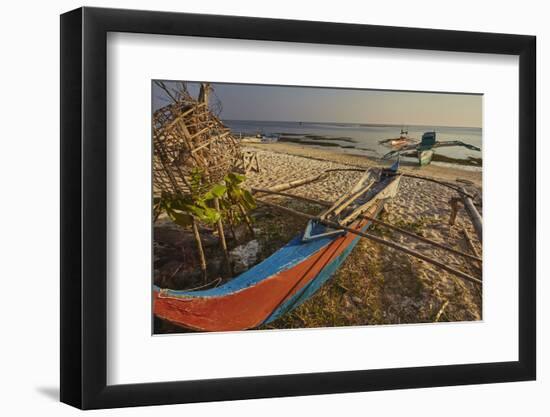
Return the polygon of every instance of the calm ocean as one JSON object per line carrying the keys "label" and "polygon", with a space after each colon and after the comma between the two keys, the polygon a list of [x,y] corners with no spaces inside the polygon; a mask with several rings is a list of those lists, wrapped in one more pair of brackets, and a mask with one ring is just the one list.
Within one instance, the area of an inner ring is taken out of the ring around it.
{"label": "calm ocean", "polygon": [[[294,142],[309,146],[324,147],[337,147],[340,152],[358,153],[373,157],[380,157],[391,150],[387,147],[379,144],[380,140],[399,137],[402,125],[373,125],[333,123],[289,122],[224,120],[225,124],[237,135],[255,135],[259,133],[265,135],[275,134],[280,136],[280,141]],[[417,126],[404,126],[408,131],[411,138],[420,139],[423,133],[429,131],[436,131],[438,141],[459,140],[480,147],[482,143],[482,128],[451,127],[441,126]],[[462,147],[437,148],[436,153],[458,159],[465,159],[469,157],[480,158],[482,153]]]}

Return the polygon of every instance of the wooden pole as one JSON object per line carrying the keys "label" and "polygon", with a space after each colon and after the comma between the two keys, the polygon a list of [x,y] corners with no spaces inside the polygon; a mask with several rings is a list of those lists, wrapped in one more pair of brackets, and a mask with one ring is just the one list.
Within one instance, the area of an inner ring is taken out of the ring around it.
{"label": "wooden pole", "polygon": [[[336,210],[337,208],[342,206],[347,201],[348,205],[352,203],[359,195],[354,198],[352,197],[359,192],[363,186],[364,182],[369,178],[369,173],[370,169],[367,169],[361,177],[352,188],[347,192],[342,194],[341,197],[336,200],[329,209],[328,209],[321,214],[320,217],[323,218],[327,217],[330,213]],[[373,182],[369,185],[372,186]],[[366,192],[366,188],[364,191]]]}
{"label": "wooden pole", "polygon": [[237,242],[237,240],[234,228],[233,217],[233,209],[231,208],[229,208],[229,226],[230,232],[234,241]]}
{"label": "wooden pole", "polygon": [[283,191],[288,189],[293,188],[313,182],[323,177],[327,173],[323,172],[321,173],[313,176],[298,180],[293,181],[286,183],[281,184],[270,187],[269,190],[274,191]]}
{"label": "wooden pole", "polygon": [[199,94],[198,101],[207,105],[208,105],[209,93],[210,93],[211,87],[209,83],[201,83],[200,88]]}
{"label": "wooden pole", "polygon": [[461,251],[448,246],[429,239],[423,237],[400,228],[371,217],[370,216],[362,215],[361,217],[365,218],[376,224],[378,224],[384,227],[395,230],[400,233],[440,248],[450,252],[470,259],[476,261],[481,262],[482,260],[478,255],[474,256],[470,254]]}
{"label": "wooden pole", "polygon": [[[474,245],[470,235],[466,228],[466,227],[463,226],[462,230],[465,237],[468,245],[470,249],[475,255],[476,257],[481,258],[481,256]],[[481,261],[480,261],[477,266],[481,271],[482,269],[482,265]]]}
{"label": "wooden pole", "polygon": [[334,216],[338,215],[341,212],[363,195],[374,185],[375,181],[373,179],[369,184],[355,192],[355,186],[351,194],[345,194],[343,199],[339,199],[334,205],[321,214],[320,218],[326,218],[331,214]]}
{"label": "wooden pole", "polygon": [[237,203],[237,205],[241,213],[244,218],[246,224],[250,232],[252,237],[256,236],[255,235],[252,225],[252,224],[251,220],[242,204],[241,203]]}
{"label": "wooden pole", "polygon": [[475,197],[474,196],[470,194],[462,187],[455,186],[446,182],[441,181],[428,177],[419,176],[411,174],[403,173],[402,172],[402,176],[422,180],[433,182],[449,188],[452,189],[460,194],[465,195],[471,198]]}
{"label": "wooden pole", "polygon": [[216,210],[220,213],[220,217],[217,222],[217,228],[221,247],[224,254],[224,257],[227,269],[232,274],[232,269],[230,260],[226,241],[224,231],[223,224],[221,218],[220,207],[218,198],[214,198],[214,206]]}
{"label": "wooden pole", "polygon": [[[358,217],[369,220],[374,223],[390,229],[392,229],[400,233],[440,248],[455,254],[460,255],[478,262],[482,262],[481,257],[474,251],[474,256],[448,246],[410,232],[390,224],[363,214],[358,216]],[[330,202],[322,200],[318,200],[283,192],[280,192],[263,189],[252,188],[252,193],[262,193],[278,195],[305,201],[310,203],[328,207],[333,206]]]}
{"label": "wooden pole", "polygon": [[319,200],[313,199],[306,197],[292,194],[279,191],[274,191],[269,189],[253,188],[251,190],[253,194],[262,193],[274,195],[278,195],[290,198],[292,198],[319,205],[329,207],[331,206],[331,203],[323,200]]}
{"label": "wooden pole", "polygon": [[475,206],[471,198],[465,194],[465,190],[462,186],[461,188],[463,191],[463,199],[464,205],[466,209],[469,214],[475,229],[480,242],[482,242],[482,218]]}
{"label": "wooden pole", "polygon": [[192,227],[199,255],[200,265],[203,278],[204,282],[206,283],[207,279],[206,264],[205,256],[200,235],[199,232],[197,223],[195,219],[193,217],[192,222]]}
{"label": "wooden pole", "polygon": [[438,312],[435,317],[434,322],[438,322],[440,320],[441,316],[443,313],[445,309],[449,303],[449,302],[447,299],[443,304],[439,311]]}
{"label": "wooden pole", "polygon": [[482,281],[463,272],[450,267],[445,264],[420,253],[413,250],[390,241],[386,240],[374,235],[356,230],[325,219],[319,219],[318,217],[304,213],[259,199],[257,201],[266,205],[288,213],[294,215],[312,220],[314,220],[331,228],[344,230],[350,233],[366,238],[375,242],[403,252],[439,267],[444,270],[467,281],[468,281],[482,285]]}
{"label": "wooden pole", "polygon": [[456,217],[458,213],[458,208],[459,210],[458,204],[460,200],[456,197],[452,197],[449,201],[451,208],[451,212],[449,220],[449,225],[454,225],[456,220]]}
{"label": "wooden pole", "polygon": [[293,188],[313,182],[321,179],[325,176],[331,172],[344,172],[342,171],[351,172],[365,172],[365,169],[361,168],[332,168],[324,171],[318,174],[306,178],[293,181],[286,183],[278,184],[268,188],[272,191],[283,191],[288,189]]}

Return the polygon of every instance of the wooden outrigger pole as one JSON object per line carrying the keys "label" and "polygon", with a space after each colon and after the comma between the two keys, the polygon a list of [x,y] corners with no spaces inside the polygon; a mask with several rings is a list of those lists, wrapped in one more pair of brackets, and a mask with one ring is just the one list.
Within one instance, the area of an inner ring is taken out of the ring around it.
{"label": "wooden outrigger pole", "polygon": [[406,173],[401,173],[402,176],[431,182],[444,186],[451,189],[464,196],[466,196],[470,198],[474,198],[474,196],[466,191],[463,187],[459,187],[454,185],[447,182],[436,180],[436,179],[424,176],[420,176]]}
{"label": "wooden outrigger pole", "polygon": [[439,267],[454,275],[467,281],[482,285],[482,281],[479,279],[453,268],[448,266],[443,263],[422,254],[411,249],[390,241],[384,239],[374,235],[356,230],[350,227],[345,226],[330,220],[322,219],[316,216],[301,212],[273,203],[263,200],[257,199],[257,202],[274,208],[287,213],[310,220],[316,221],[330,228],[343,230],[350,233],[366,238],[375,242],[403,252]]}
{"label": "wooden outrigger pole", "polygon": [[[407,231],[403,229],[369,216],[361,214],[358,217],[369,220],[373,223],[396,231],[400,233],[445,250],[470,259],[477,262],[482,262],[481,257],[476,253],[474,255],[455,249],[451,247]],[[287,197],[326,207],[332,207],[333,203],[326,201],[313,199],[293,194],[265,189],[252,188],[252,193],[262,193]]]}
{"label": "wooden outrigger pole", "polygon": [[[462,256],[476,262],[482,263],[482,259],[478,256],[472,255],[407,231],[364,214],[370,202],[358,207],[343,219],[337,222],[328,219],[329,215],[336,216],[368,191],[375,181],[371,181],[365,186],[370,174],[370,169],[367,169],[352,189],[333,202],[317,200],[288,193],[282,191],[322,179],[328,172],[328,170],[314,176],[284,184],[271,187],[267,189],[252,189],[254,193],[274,194],[297,199],[327,207],[329,207],[319,215],[315,216],[285,207],[268,201],[257,199],[258,202],[293,215],[312,220],[331,228],[338,230],[343,230],[371,240],[381,244],[403,252],[439,267],[454,275],[471,282],[482,284],[481,280],[449,266],[414,250],[371,234],[355,230],[347,226],[354,220],[358,218],[366,219],[375,224],[385,227],[452,253]],[[401,173],[400,175],[435,182],[448,187],[460,193],[465,200],[470,200],[471,195],[462,187],[456,187],[444,182],[438,181],[430,178]]]}
{"label": "wooden outrigger pole", "polygon": [[[463,199],[464,205],[466,209],[469,214],[480,242],[482,242],[482,218],[475,206],[471,198],[468,196],[463,195]],[[461,189],[464,190],[464,188]]]}

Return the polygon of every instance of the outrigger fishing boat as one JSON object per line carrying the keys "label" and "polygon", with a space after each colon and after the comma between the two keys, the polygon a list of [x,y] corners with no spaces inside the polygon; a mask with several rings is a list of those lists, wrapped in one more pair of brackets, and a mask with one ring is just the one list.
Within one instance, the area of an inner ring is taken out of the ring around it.
{"label": "outrigger fishing boat", "polygon": [[392,148],[399,148],[406,145],[417,142],[417,140],[413,139],[408,136],[408,131],[403,128],[402,128],[400,132],[400,136],[397,138],[393,138],[381,140],[380,139],[379,144],[383,145],[387,145]]}
{"label": "outrigger fishing boat", "polygon": [[434,153],[434,149],[442,147],[458,146],[462,146],[474,151],[482,151],[479,147],[457,140],[449,141],[436,141],[436,132],[427,132],[422,135],[422,141],[402,146],[395,150],[390,151],[381,158],[384,159],[388,159],[395,156],[416,157],[418,160],[420,166],[428,165],[432,160]]}
{"label": "outrigger fishing boat", "polygon": [[[437,266],[463,279],[481,285],[480,280],[426,255],[367,232],[370,226],[374,224],[391,229],[400,233],[481,263],[481,258],[428,239],[376,219],[386,203],[398,193],[401,178],[405,176],[439,182],[435,180],[399,172],[399,158],[390,168],[350,169],[332,169],[313,177],[295,181],[266,189],[253,189],[252,192],[286,196],[324,206],[325,210],[319,215],[315,216],[261,199],[256,198],[256,202],[281,211],[287,214],[300,217],[308,220],[305,230],[269,257],[225,284],[214,288],[193,291],[165,289],[153,286],[153,309],[156,316],[183,327],[198,331],[226,331],[251,329],[270,323],[297,307],[307,300],[328,281],[352,251],[361,237],[395,249]],[[336,170],[362,171],[363,175],[352,189],[333,202],[320,201],[286,193],[282,190],[317,180]],[[450,184],[439,183],[467,196],[466,192]]]}
{"label": "outrigger fishing boat", "polygon": [[273,321],[300,305],[317,291],[337,270],[351,252],[360,238],[357,233],[365,232],[372,224],[371,218],[377,217],[386,201],[397,194],[401,175],[398,171],[398,161],[390,169],[367,170],[353,188],[342,196],[317,217],[311,216],[304,231],[271,256],[225,284],[216,288],[194,291],[181,291],[154,287],[154,315],[189,329],[204,331],[225,331],[250,329]]}

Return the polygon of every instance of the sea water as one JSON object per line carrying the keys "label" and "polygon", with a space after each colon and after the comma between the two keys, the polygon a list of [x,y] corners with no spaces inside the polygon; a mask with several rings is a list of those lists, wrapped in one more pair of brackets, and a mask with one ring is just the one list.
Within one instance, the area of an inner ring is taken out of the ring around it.
{"label": "sea water", "polygon": [[[379,158],[391,150],[387,145],[379,144],[381,140],[399,137],[402,128],[408,131],[408,137],[419,140],[424,132],[435,131],[437,140],[442,141],[458,140],[482,148],[482,129],[474,127],[464,127],[412,125],[406,126],[394,125],[361,124],[341,123],[260,121],[238,120],[224,120],[225,124],[230,128],[235,135],[254,136],[258,134],[280,136],[279,141],[296,143],[306,146],[322,147],[326,149],[332,147],[339,152],[346,152]],[[482,158],[481,152],[475,151],[459,146],[436,148],[435,153],[457,159]]]}

